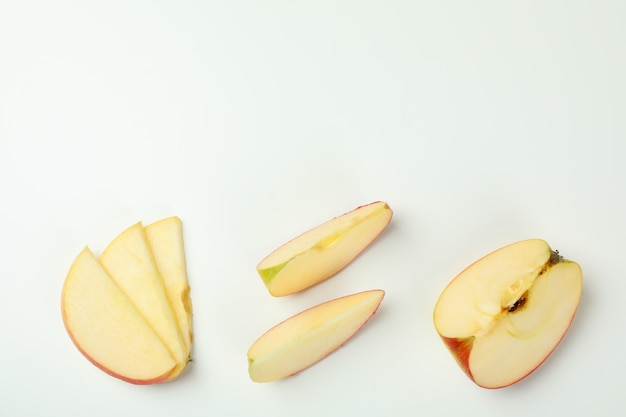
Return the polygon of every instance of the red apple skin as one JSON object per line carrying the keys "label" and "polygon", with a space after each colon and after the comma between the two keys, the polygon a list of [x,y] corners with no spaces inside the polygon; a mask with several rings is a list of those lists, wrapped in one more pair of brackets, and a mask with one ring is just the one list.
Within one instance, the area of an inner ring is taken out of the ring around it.
{"label": "red apple skin", "polygon": [[443,341],[445,345],[451,353],[461,368],[472,381],[474,380],[469,367],[469,358],[472,348],[474,339],[473,337],[461,339],[457,338],[451,338],[440,336]]}
{"label": "red apple skin", "polygon": [[71,340],[75,346],[84,357],[95,366],[99,369],[111,376],[126,382],[137,385],[149,385],[159,383],[164,383],[169,381],[167,378],[172,371],[171,369],[164,374],[149,380],[140,380],[132,379],[116,373],[104,367],[88,355],[81,347],[77,342],[73,336],[66,324],[65,312],[63,309],[63,319],[64,325],[69,336]]}

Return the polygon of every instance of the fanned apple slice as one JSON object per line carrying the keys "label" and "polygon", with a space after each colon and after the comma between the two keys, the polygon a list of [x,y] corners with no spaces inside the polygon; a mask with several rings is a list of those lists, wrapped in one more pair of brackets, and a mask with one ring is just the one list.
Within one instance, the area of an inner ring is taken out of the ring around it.
{"label": "fanned apple slice", "polygon": [[435,307],[434,314],[434,325],[448,348],[466,374],[479,386],[487,388],[501,388],[517,382],[535,370],[553,351],[569,328],[578,306],[582,291],[582,273],[579,265],[562,257],[543,240],[532,239],[515,243],[500,249],[482,258],[463,271],[444,289]]}
{"label": "fanned apple slice", "polygon": [[[188,282],[181,220],[177,217],[169,217],[146,226],[145,230],[148,241],[155,260],[156,266],[163,280],[167,298],[175,316],[184,344],[185,351],[190,355],[193,337],[192,328],[192,306],[190,296],[190,288]],[[175,378],[177,374],[172,374],[169,378]]]}
{"label": "fanned apple slice", "polygon": [[126,296],[112,280],[89,249],[85,248],[75,260],[66,278],[62,292],[62,315],[65,326],[72,340],[81,353],[96,366],[111,375],[134,384],[148,384],[162,382],[177,365],[166,346],[148,323]]}
{"label": "fanned apple slice", "polygon": [[295,374],[313,365],[346,343],[376,312],[384,296],[384,290],[371,290],[332,300],[306,310],[286,320],[272,328],[255,341],[248,351],[249,376],[254,382],[268,382],[278,380]]}
{"label": "fanned apple slice", "polygon": [[385,202],[375,202],[358,208],[333,219],[304,233],[283,245],[262,260],[256,269],[272,296],[284,296],[298,292],[317,284],[333,276],[356,258],[385,228],[390,222],[393,212]]}
{"label": "fanned apple slice", "polygon": [[165,286],[156,266],[155,261],[142,224],[138,223],[127,229],[112,241],[102,254],[99,260],[114,281],[130,299],[168,348],[179,367],[174,374],[182,370],[188,361],[188,352],[185,347],[185,342],[180,332],[177,321],[167,298]]}

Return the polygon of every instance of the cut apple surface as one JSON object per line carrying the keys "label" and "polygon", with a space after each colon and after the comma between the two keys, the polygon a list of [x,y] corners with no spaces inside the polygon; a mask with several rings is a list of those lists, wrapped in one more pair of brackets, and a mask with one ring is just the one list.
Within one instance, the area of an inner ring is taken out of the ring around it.
{"label": "cut apple surface", "polygon": [[182,223],[178,217],[168,217],[145,227],[146,236],[155,260],[156,266],[163,280],[166,295],[175,317],[183,339],[185,351],[190,353],[193,337],[191,321],[192,315],[192,308],[190,296],[190,288],[188,282],[182,228]]}
{"label": "cut apple surface", "polygon": [[[146,228],[140,223],[131,226],[110,243],[97,261],[87,248],[77,258],[66,279],[62,294],[63,319],[68,333],[81,352],[92,362],[109,373],[126,381],[141,384],[170,381],[178,377],[189,361],[191,346],[191,311],[180,220],[173,217],[154,223]],[[125,352],[128,358],[132,358],[132,367],[112,352]],[[167,372],[156,375],[150,369],[159,367],[168,368]],[[157,342],[146,343],[147,334],[151,335]],[[142,368],[150,377],[136,376]],[[160,360],[154,359],[158,352]]]}
{"label": "cut apple surface", "polygon": [[177,364],[167,347],[130,300],[113,281],[89,249],[85,248],[77,257],[67,276],[62,293],[62,311],[65,326],[76,346],[92,363],[111,375],[135,384],[147,384],[164,381]]}
{"label": "cut apple surface", "polygon": [[337,349],[350,339],[376,312],[384,296],[384,290],[371,290],[332,300],[304,311],[286,320],[272,328],[255,341],[248,351],[249,376],[254,382],[268,382],[278,380],[295,374],[313,365]]}
{"label": "cut apple surface", "polygon": [[361,206],[352,211],[335,218],[302,234],[280,247],[258,263],[257,270],[272,296],[284,296],[298,292],[317,284],[333,276],[356,258],[385,228],[390,222],[393,212],[385,202],[377,202]]}
{"label": "cut apple surface", "polygon": [[512,244],[483,257],[459,274],[443,291],[434,309],[434,325],[442,339],[463,370],[477,385],[487,388],[499,388],[511,385],[533,372],[553,351],[569,328],[578,306],[582,291],[582,271],[578,264],[565,259],[541,239],[531,239]]}

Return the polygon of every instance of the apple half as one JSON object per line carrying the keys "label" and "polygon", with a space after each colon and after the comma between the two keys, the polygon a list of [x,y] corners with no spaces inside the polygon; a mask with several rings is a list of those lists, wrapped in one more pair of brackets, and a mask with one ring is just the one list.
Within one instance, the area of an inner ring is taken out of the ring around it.
{"label": "apple half", "polygon": [[378,237],[390,222],[393,212],[386,202],[375,202],[357,208],[312,229],[291,240],[277,249],[261,261],[256,268],[271,295],[278,297],[299,292],[330,278],[349,264]]}
{"label": "apple half", "polygon": [[564,259],[557,251],[553,251],[545,241],[538,239],[530,239],[506,246],[482,258],[463,271],[444,289],[435,306],[433,318],[435,327],[447,347],[465,373],[478,385],[485,388],[499,388],[508,386],[524,378],[540,366],[556,347],[569,328],[580,301],[582,290],[582,271],[577,263]]}
{"label": "apple half", "polygon": [[343,345],[362,328],[365,323],[375,314],[384,296],[384,290],[371,290],[335,299],[308,309],[280,323],[269,330],[253,343],[247,354],[249,375],[253,382],[270,382],[294,375],[320,361]]}
{"label": "apple half", "polygon": [[74,344],[93,364],[113,376],[134,384],[149,384],[170,381],[178,377],[189,361],[191,346],[191,304],[184,260],[184,251],[179,218],[171,217],[152,224],[146,228],[140,223],[131,226],[113,240],[98,259],[87,247],[78,256],[71,267],[63,287],[61,304],[64,324]]}

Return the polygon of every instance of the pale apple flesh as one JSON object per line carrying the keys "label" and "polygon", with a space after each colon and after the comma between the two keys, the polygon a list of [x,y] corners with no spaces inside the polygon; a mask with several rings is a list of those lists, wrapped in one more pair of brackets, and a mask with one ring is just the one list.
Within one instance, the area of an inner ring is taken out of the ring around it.
{"label": "pale apple flesh", "polygon": [[96,366],[113,376],[135,384],[149,384],[164,381],[177,364],[165,345],[128,298],[113,281],[89,249],[85,248],[75,260],[67,276],[62,293],[62,313],[64,324],[72,340],[81,353]]}
{"label": "pale apple flesh", "polygon": [[384,290],[371,290],[332,300],[304,311],[286,320],[272,328],[255,341],[248,351],[249,376],[254,382],[270,382],[294,375],[318,362],[343,345],[359,331],[362,327],[376,312],[384,296]]}
{"label": "pale apple flesh", "polygon": [[114,239],[101,254],[99,261],[107,271],[113,280],[133,302],[166,345],[177,362],[183,366],[187,363],[188,355],[183,338],[165,291],[165,286],[157,268],[144,228],[140,222],[127,229]]}
{"label": "pale apple flesh", "polygon": [[459,274],[442,292],[434,311],[434,324],[443,341],[467,375],[478,385],[487,388],[498,388],[508,386],[522,379],[535,370],[553,351],[569,328],[578,306],[582,291],[582,273],[578,264],[564,259],[543,240],[531,239],[507,246],[484,257]]}
{"label": "pale apple flesh", "polygon": [[[182,230],[182,223],[178,217],[169,217],[153,223],[145,227],[146,237],[154,257],[155,263],[163,281],[167,298],[176,319],[184,344],[185,353],[189,356],[191,351],[193,336],[191,319],[192,315],[192,307],[190,295],[190,289],[187,278],[186,263]],[[178,373],[172,373],[169,378],[175,378]],[[182,371],[184,364],[180,365],[178,370]]]}
{"label": "pale apple flesh", "polygon": [[258,263],[257,270],[271,295],[279,297],[296,293],[319,283],[331,277],[348,265],[378,237],[390,222],[393,212],[385,202],[375,202],[358,208],[333,219],[302,234],[280,247]]}
{"label": "pale apple flesh", "polygon": [[191,301],[189,297],[181,222],[177,217],[170,217],[154,223],[145,228],[138,222],[113,239],[98,260],[87,247],[76,259],[66,278],[62,294],[62,313],[65,326],[75,345],[94,364],[111,375],[135,384],[147,384],[168,382],[177,378],[189,362],[192,339],[191,320]]}

